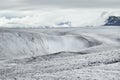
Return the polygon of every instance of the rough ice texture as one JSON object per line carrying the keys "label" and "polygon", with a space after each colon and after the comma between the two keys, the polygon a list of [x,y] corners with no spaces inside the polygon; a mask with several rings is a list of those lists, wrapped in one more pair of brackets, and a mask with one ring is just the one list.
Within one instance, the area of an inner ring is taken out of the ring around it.
{"label": "rough ice texture", "polygon": [[4,28],[0,29],[0,79],[3,80],[120,80],[120,49],[120,28],[108,27],[101,27],[97,28],[63,28],[55,29],[57,28],[51,29],[6,29]]}

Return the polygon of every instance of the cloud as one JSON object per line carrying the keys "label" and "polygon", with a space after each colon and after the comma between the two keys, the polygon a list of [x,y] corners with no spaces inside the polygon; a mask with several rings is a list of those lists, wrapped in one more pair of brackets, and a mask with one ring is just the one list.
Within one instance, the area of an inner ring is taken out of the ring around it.
{"label": "cloud", "polygon": [[120,8],[120,0],[1,0],[0,3],[0,9],[2,10],[6,10],[4,9],[8,10],[12,9],[10,10],[35,10],[33,9],[39,10],[44,9],[59,8],[57,9],[62,8],[89,8],[87,7],[92,8]]}
{"label": "cloud", "polygon": [[[113,8],[119,11],[120,5],[120,0],[1,0],[0,3],[0,27],[31,27],[48,26],[59,26],[55,24],[59,24],[60,22],[64,23],[71,22],[72,26],[75,27],[80,26],[91,25],[91,22],[93,22],[98,19],[98,18],[103,11],[110,11],[108,10],[109,8],[111,12]],[[94,10],[90,10],[87,8],[90,8]],[[100,10],[99,12],[99,9],[103,9],[102,11]],[[100,25],[101,23],[103,21],[100,21]]]}
{"label": "cloud", "polygon": [[[0,27],[43,27],[47,26],[52,27],[62,27],[60,26],[66,27],[68,26],[69,28],[69,25],[57,25],[60,24],[67,23],[69,22],[72,27],[78,27],[96,25],[96,24],[98,25],[102,25],[105,19],[100,19],[102,15],[105,15],[103,14],[102,13],[107,10],[91,9],[93,10],[89,9],[73,9],[75,10],[71,9],[65,9],[61,10],[54,11],[48,12],[50,11],[46,12],[40,12],[36,11],[28,12],[25,11],[25,12],[22,11],[16,12],[16,16],[17,15],[19,16],[8,18],[7,14],[5,17],[5,15],[0,18]],[[15,13],[13,10],[13,14],[15,14]],[[21,15],[18,14],[20,13]],[[108,9],[107,11],[109,11]],[[12,15],[12,12],[11,13]]]}
{"label": "cloud", "polygon": [[74,8],[88,7],[96,7],[94,8],[99,7],[106,7],[104,8],[109,7],[120,7],[119,3],[120,5],[120,0],[35,0],[37,1],[33,0],[25,0],[25,3],[28,3],[28,5],[40,5],[45,6],[43,5],[50,6],[57,6],[70,8],[68,7],[72,8],[76,7]]}

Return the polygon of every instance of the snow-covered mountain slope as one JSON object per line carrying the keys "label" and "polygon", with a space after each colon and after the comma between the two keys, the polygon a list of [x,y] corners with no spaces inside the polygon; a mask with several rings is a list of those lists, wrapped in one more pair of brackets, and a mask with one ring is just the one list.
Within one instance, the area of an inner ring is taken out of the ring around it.
{"label": "snow-covered mountain slope", "polygon": [[[33,13],[33,15],[26,16],[20,17],[7,18],[7,16],[4,16],[0,17],[0,27],[18,27],[22,28],[24,27],[28,28],[33,27],[33,28],[37,27],[42,28],[59,27],[78,27],[95,26],[99,26],[104,25],[110,22],[106,21],[110,18],[108,17],[115,16],[120,16],[120,12],[118,11],[110,10],[112,11],[106,10],[107,11],[103,10],[86,10],[88,11],[84,10],[59,10],[57,11],[47,12],[43,14],[37,13]],[[118,21],[117,23],[119,23]]]}
{"label": "snow-covered mountain slope", "polygon": [[4,58],[6,59],[20,57],[27,56],[31,57],[30,56],[42,55],[54,53],[62,51],[68,51],[77,52],[81,49],[83,49],[85,48],[94,46],[99,45],[102,43],[93,38],[86,37],[83,35],[73,35],[68,33],[70,32],[58,32],[58,34],[51,35],[49,34],[38,32],[24,31],[8,30],[0,30],[0,38],[1,36],[0,41],[0,59],[4,59]]}
{"label": "snow-covered mountain slope", "polygon": [[0,79],[3,80],[120,80],[120,49],[120,28],[104,27],[101,27],[97,28],[64,28],[42,29],[0,29]]}
{"label": "snow-covered mountain slope", "polygon": [[[66,27],[65,30],[59,29],[39,29],[41,30],[33,29],[19,29],[21,30],[13,29],[1,29],[0,32],[0,59],[6,59],[15,58],[28,57],[42,55],[50,54],[59,52],[64,51],[74,52],[78,52],[84,49],[87,49],[98,46],[112,45],[113,46],[119,46],[119,37],[120,35],[118,35],[119,29],[113,29],[115,30],[108,29],[104,30],[100,29],[94,29],[93,31],[89,31],[92,29],[81,28],[80,31],[78,27],[78,31],[76,28],[67,29]],[[109,33],[109,31],[110,30],[113,32]]]}

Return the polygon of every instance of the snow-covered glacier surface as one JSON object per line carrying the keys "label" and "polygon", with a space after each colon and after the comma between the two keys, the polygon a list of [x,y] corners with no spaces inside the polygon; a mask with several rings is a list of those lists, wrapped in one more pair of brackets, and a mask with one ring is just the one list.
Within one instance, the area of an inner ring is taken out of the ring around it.
{"label": "snow-covered glacier surface", "polygon": [[3,80],[120,80],[120,49],[120,28],[112,26],[113,27],[101,27],[103,26],[96,28],[62,28],[40,29],[18,29],[10,28],[12,29],[5,28],[1,28],[0,31],[0,79]]}

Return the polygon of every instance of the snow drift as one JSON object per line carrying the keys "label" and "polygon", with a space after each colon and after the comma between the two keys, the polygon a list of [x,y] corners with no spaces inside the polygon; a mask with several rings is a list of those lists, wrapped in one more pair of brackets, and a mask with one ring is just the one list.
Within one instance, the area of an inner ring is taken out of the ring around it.
{"label": "snow drift", "polygon": [[0,30],[0,79],[5,80],[9,80],[9,79],[13,80],[26,79],[24,80],[42,79],[49,80],[47,79],[57,80],[62,79],[71,80],[69,79],[76,80],[74,79],[81,80],[79,79],[86,80],[88,79],[93,80],[93,79],[100,80],[98,79],[105,80],[110,80],[114,79],[116,80],[120,80],[119,76],[120,74],[120,66],[119,68],[120,62],[120,28],[104,27],[100,27],[96,28],[63,28],[41,29],[6,29],[1,28]]}
{"label": "snow drift", "polygon": [[[23,57],[29,57],[33,56],[44,55],[51,54],[64,51],[69,52],[79,52],[82,50],[87,49],[98,46],[112,45],[113,46],[119,46],[119,39],[117,39],[118,34],[116,29],[112,30],[111,36],[105,37],[106,35],[104,34],[111,34],[109,33],[108,33],[111,29],[100,30],[101,29],[93,29],[93,31],[85,29],[77,30],[75,27],[75,30],[71,28],[72,29],[68,29],[66,28],[65,30],[57,29],[46,29],[48,30],[43,29],[39,30],[35,29],[19,29],[21,30],[13,29],[1,29],[0,32],[0,59],[18,58]],[[116,36],[112,36],[112,32],[114,34],[116,34]],[[100,35],[101,33],[105,33],[101,35]]]}
{"label": "snow drift", "polygon": [[28,57],[40,55],[50,54],[63,51],[66,51],[77,52],[81,50],[79,49],[83,49],[89,47],[95,46],[101,44],[100,42],[94,39],[80,35],[76,36],[78,35],[69,35],[69,34],[62,36],[62,33],[58,33],[61,35],[51,35],[40,33],[38,31],[38,33],[26,31],[24,32],[25,31],[8,30],[10,31],[6,30],[0,30],[0,59],[8,58],[8,59],[10,58],[23,57],[27,56]]}

